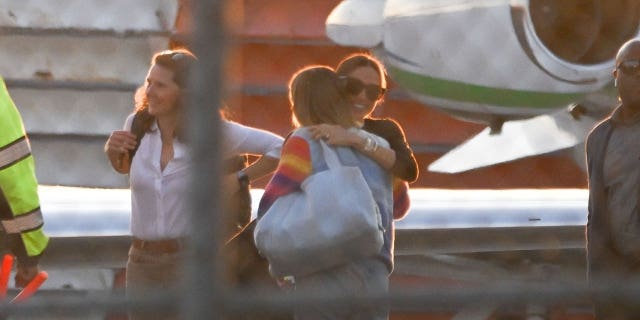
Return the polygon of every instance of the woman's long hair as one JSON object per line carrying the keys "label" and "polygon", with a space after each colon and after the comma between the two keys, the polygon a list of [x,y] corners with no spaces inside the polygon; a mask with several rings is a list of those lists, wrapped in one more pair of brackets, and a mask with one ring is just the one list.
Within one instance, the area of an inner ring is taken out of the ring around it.
{"label": "woman's long hair", "polygon": [[[156,53],[151,60],[151,65],[159,65],[172,71],[173,75],[173,81],[178,85],[181,93],[176,107],[179,108],[177,125],[175,135],[180,141],[186,142],[185,122],[186,114],[185,109],[186,99],[189,95],[188,87],[189,75],[190,70],[194,67],[197,62],[195,55],[188,50],[183,48],[167,50]],[[148,99],[146,93],[147,85],[146,80],[143,85],[137,89],[134,97],[135,105],[136,118],[140,117],[140,124],[144,132],[148,132],[156,118],[148,113]]]}
{"label": "woman's long hair", "polygon": [[295,73],[289,83],[289,99],[291,106],[293,124],[297,127],[318,124],[336,124],[345,127],[350,127],[355,124],[352,118],[350,108],[345,96],[340,87],[340,82],[336,73],[330,68],[326,66],[310,66],[302,69]]}

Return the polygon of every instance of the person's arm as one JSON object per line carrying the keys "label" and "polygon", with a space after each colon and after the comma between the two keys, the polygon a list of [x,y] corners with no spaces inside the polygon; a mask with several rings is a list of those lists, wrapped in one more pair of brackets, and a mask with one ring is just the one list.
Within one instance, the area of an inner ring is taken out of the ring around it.
{"label": "person's arm", "polygon": [[269,156],[262,156],[257,160],[247,167],[231,174],[226,177],[225,187],[228,191],[232,193],[238,191],[240,188],[240,179],[243,179],[246,175],[247,182],[250,183],[271,173],[277,168],[280,159]]}
{"label": "person's arm", "polygon": [[272,178],[266,186],[257,211],[258,217],[262,216],[278,198],[285,195],[300,190],[301,183],[312,173],[312,168],[309,144],[305,139],[298,136],[291,136],[285,143],[282,149],[282,153],[279,164]]}
{"label": "person's arm", "polygon": [[[12,175],[3,175],[0,179],[0,218],[8,223],[19,217],[26,217],[23,223],[27,223],[28,230],[12,229],[5,229],[0,236],[0,248],[9,250],[17,259],[16,273],[14,278],[16,287],[23,287],[36,276],[39,271],[39,261],[48,246],[48,238],[43,231],[42,217],[36,217],[40,207],[39,198],[37,192],[37,181],[34,174],[25,174],[29,171],[34,170],[33,163],[23,159],[22,162],[14,164],[13,171],[26,173],[18,180],[9,179]],[[20,210],[21,214],[16,214],[16,209]],[[31,247],[31,251],[26,250]]]}
{"label": "person's arm", "polygon": [[227,155],[247,155],[268,156],[279,159],[284,139],[280,136],[268,131],[261,129],[247,126],[231,121],[223,121],[226,143],[228,148]]}
{"label": "person's arm", "polygon": [[329,145],[338,146],[346,146],[351,147],[369,157],[386,170],[391,170],[396,160],[396,152],[390,148],[378,145],[374,142],[368,141],[367,137],[361,135],[337,125],[321,124],[308,127],[313,139],[324,139]]}
{"label": "person's arm", "polygon": [[394,175],[393,184],[393,216],[395,220],[403,219],[408,212],[410,207],[409,188],[408,181],[416,181],[418,173],[417,163],[403,133],[401,127],[394,121],[390,119],[377,119],[375,120],[369,119],[365,121],[364,129],[386,139],[391,147],[395,152],[397,158],[390,171]]}
{"label": "person's arm", "polygon": [[408,182],[414,182],[418,177],[419,172],[417,162],[413,153],[406,139],[406,137],[402,129],[398,123],[391,119],[382,119],[378,120],[369,120],[365,121],[365,130],[373,133],[383,138],[388,141],[391,149],[395,151],[396,159],[391,169],[392,175]]}
{"label": "person's arm", "polygon": [[4,80],[0,75],[0,134],[3,138],[0,144],[0,157],[2,164],[0,171],[0,219],[2,223],[0,227],[0,251],[10,251],[17,259],[15,282],[16,287],[24,287],[39,271],[39,260],[46,250],[49,240],[43,230],[43,218],[40,208],[40,199],[38,193],[38,181],[36,177],[35,161],[31,152],[31,148],[20,113],[6,87]]}
{"label": "person's arm", "polygon": [[228,190],[234,192],[238,190],[240,186],[238,180],[244,178],[251,182],[272,173],[277,167],[284,139],[277,135],[268,131],[243,125],[232,121],[223,122],[224,128],[230,149],[229,154],[236,155],[256,155],[260,158],[247,167],[226,177],[227,180],[225,185]]}
{"label": "person's arm", "polygon": [[393,220],[399,220],[405,217],[408,213],[411,205],[410,198],[408,193],[409,187],[407,182],[398,178],[393,178]]}
{"label": "person's arm", "polygon": [[263,177],[275,171],[277,167],[279,162],[279,158],[275,158],[270,156],[262,156],[256,161],[247,167],[241,170],[245,174],[249,177],[249,181],[253,181]]}

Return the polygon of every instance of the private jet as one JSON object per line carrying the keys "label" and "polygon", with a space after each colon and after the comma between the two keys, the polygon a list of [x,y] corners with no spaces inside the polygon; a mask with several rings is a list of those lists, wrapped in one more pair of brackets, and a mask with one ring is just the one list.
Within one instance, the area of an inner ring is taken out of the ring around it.
{"label": "private jet", "polygon": [[486,129],[429,165],[429,171],[456,173],[520,158],[578,146],[583,142],[589,130],[615,106],[616,98],[611,83],[616,51],[623,42],[640,34],[640,3],[632,0],[598,1],[562,0],[344,0],[332,11],[326,21],[326,33],[331,40],[340,45],[368,48],[383,61],[392,79],[413,97],[427,106],[441,110],[459,119],[486,124]]}

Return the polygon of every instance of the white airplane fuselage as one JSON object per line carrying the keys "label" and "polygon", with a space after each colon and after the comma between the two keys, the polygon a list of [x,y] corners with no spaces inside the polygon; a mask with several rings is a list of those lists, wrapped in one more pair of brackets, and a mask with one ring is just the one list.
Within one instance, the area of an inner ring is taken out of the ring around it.
{"label": "white airplane fuselage", "polygon": [[459,145],[429,165],[430,172],[457,173],[527,157],[575,147],[582,150],[581,144],[595,123],[599,122],[617,103],[615,90],[610,86],[616,53],[622,43],[640,34],[640,2],[631,0],[595,1],[566,0],[556,1],[532,0],[345,0],[335,7],[326,20],[326,33],[331,40],[340,45],[368,48],[381,59],[395,83],[416,100],[428,107],[438,109],[456,118],[488,125],[487,129]]}
{"label": "white airplane fuselage", "polygon": [[[379,10],[361,10],[361,6],[375,6],[364,1],[348,0],[338,5],[327,19],[327,35],[338,44],[368,47],[384,61],[393,80],[419,101],[466,120],[486,122],[495,116],[505,120],[526,118],[548,113],[581,100],[588,93],[596,91],[610,82],[615,50],[611,44],[604,58],[589,58],[586,53],[581,57],[571,53],[562,53],[548,38],[542,39],[537,32],[544,32],[543,17],[534,14],[546,8],[538,9],[536,1],[482,0],[473,1],[463,0],[398,0],[376,1]],[[586,46],[586,39],[571,39],[568,33],[566,46]],[[547,15],[557,15],[565,7],[549,6]],[[596,22],[595,18],[587,16],[585,23],[588,27]],[[575,20],[576,29],[583,26],[580,20]],[[631,35],[638,35],[637,22]],[[362,16],[377,14],[381,17]],[[592,47],[597,44],[594,39]]]}

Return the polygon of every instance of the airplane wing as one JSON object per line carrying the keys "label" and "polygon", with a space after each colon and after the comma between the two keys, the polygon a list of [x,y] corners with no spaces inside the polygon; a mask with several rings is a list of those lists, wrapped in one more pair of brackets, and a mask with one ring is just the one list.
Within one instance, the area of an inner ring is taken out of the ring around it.
{"label": "airplane wing", "polygon": [[582,143],[590,130],[601,119],[588,116],[580,116],[577,120],[566,110],[561,110],[554,113],[539,116],[525,120],[511,121],[504,123],[501,134],[491,134],[490,128],[486,128],[478,134],[455,148],[429,165],[428,170],[433,172],[450,173],[457,173],[506,162],[525,157],[547,153],[573,147]]}

